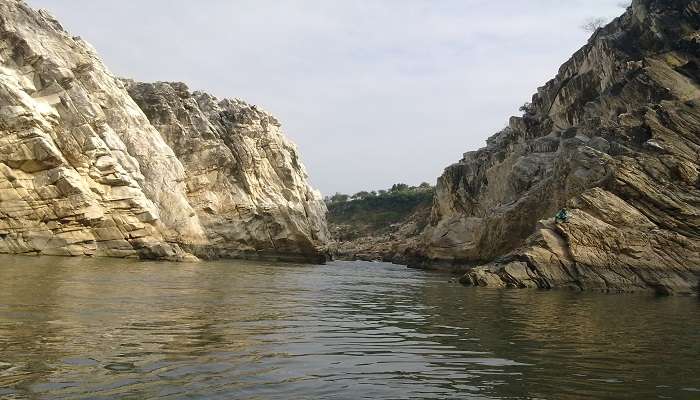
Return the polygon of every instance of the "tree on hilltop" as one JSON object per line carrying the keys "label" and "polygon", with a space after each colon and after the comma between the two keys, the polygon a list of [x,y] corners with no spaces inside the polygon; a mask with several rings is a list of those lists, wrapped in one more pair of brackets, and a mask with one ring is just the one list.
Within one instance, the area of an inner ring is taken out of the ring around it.
{"label": "tree on hilltop", "polygon": [[587,32],[593,33],[607,24],[607,20],[603,18],[597,17],[595,18],[590,18],[584,22],[581,26],[581,30],[582,29]]}

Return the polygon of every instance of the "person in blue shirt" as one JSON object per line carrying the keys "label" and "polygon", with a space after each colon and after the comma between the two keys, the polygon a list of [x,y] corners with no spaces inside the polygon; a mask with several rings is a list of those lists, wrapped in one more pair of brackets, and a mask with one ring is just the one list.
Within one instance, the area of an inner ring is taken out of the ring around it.
{"label": "person in blue shirt", "polygon": [[565,208],[561,208],[555,215],[554,220],[555,223],[563,222],[564,223],[568,222],[569,216],[567,211]]}

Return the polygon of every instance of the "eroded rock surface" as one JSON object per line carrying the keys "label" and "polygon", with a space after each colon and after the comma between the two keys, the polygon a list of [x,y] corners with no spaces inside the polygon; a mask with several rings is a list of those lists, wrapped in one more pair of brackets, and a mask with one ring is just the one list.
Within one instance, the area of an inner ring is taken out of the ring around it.
{"label": "eroded rock surface", "polygon": [[[654,289],[663,292],[690,292],[697,286],[700,269],[700,22],[700,2],[695,0],[636,0],[625,14],[594,34],[588,43],[560,68],[557,77],[538,90],[523,117],[512,117],[508,127],[488,140],[485,148],[465,154],[461,161],[447,168],[439,180],[430,226],[425,230],[419,250],[424,263],[478,265],[462,279],[466,284],[489,286],[536,287],[573,287],[585,289],[620,290]],[[561,207],[569,208],[571,217],[568,223],[554,225],[552,218]]]}
{"label": "eroded rock surface", "polygon": [[[207,122],[196,126],[198,142],[185,137],[173,140],[176,132],[171,130],[161,135],[125,90],[123,82],[113,77],[90,46],[79,38],[68,35],[54,18],[44,11],[35,11],[22,1],[0,0],[0,253],[78,255],[181,259],[194,258],[183,247],[201,254],[218,253],[222,240],[236,240],[249,232],[248,249],[264,252],[268,250],[318,256],[312,245],[324,241],[323,210],[310,191],[296,153],[281,135],[273,118],[240,103],[207,104],[204,113],[242,130],[240,145],[223,146],[221,140],[210,140]],[[225,185],[224,174],[241,183],[204,190],[202,185]],[[231,152],[234,147],[241,152],[235,160],[219,154]],[[262,224],[268,237],[264,244],[260,234]],[[241,117],[235,121],[226,119],[229,114]],[[227,211],[235,207],[238,217]],[[280,184],[268,186],[275,178]],[[274,165],[271,170],[260,163]],[[264,174],[276,174],[273,179]]]}
{"label": "eroded rock surface", "polygon": [[262,109],[237,99],[219,100],[208,94],[200,92],[191,93],[183,83],[139,83],[127,81],[128,91],[175,152],[186,170],[187,195],[206,231],[208,242],[206,247],[196,246],[192,248],[198,255],[223,257],[280,255],[312,257],[319,255],[317,247],[327,241],[328,233],[325,220],[326,208],[321,195],[308,184],[306,171],[300,160],[296,146],[285,137],[277,119]]}

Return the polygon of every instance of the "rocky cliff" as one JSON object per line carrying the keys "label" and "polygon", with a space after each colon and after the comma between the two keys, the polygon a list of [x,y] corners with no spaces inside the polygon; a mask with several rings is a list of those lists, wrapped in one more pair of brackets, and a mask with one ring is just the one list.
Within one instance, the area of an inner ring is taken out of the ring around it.
{"label": "rocky cliff", "polygon": [[325,219],[326,208],[319,192],[310,187],[305,169],[300,161],[297,149],[283,134],[278,120],[262,109],[239,100],[224,99],[220,101],[208,94],[200,92],[191,93],[183,83],[138,83],[127,81],[126,85],[129,93],[163,137],[185,168],[186,194],[206,232],[207,246],[192,246],[196,254],[224,257],[282,255],[291,260],[298,254],[313,256],[319,243],[326,242],[328,235]]}
{"label": "rocky cliff", "polygon": [[0,0],[0,249],[1,253],[104,256],[181,259],[192,258],[190,251],[201,256],[260,256],[318,260],[322,255],[317,249],[325,240],[324,209],[319,195],[310,188],[295,148],[282,136],[277,121],[262,111],[236,101],[215,102],[209,95],[188,93],[181,85],[165,85],[153,107],[143,104],[146,109],[173,107],[151,115],[162,132],[156,129],[125,89],[124,84],[107,70],[92,47],[78,37],[72,37],[45,11],[35,11],[20,0]]}
{"label": "rocky cliff", "polygon": [[[570,287],[582,289],[619,290],[655,289],[661,292],[688,292],[698,285],[700,258],[700,0],[636,0],[626,13],[595,33],[588,43],[560,68],[558,75],[537,91],[522,117],[512,117],[507,128],[488,139],[486,148],[464,154],[463,160],[447,168],[439,179],[430,222],[416,251],[423,263],[474,266],[461,280],[466,284],[502,287]],[[558,209],[568,207],[570,217],[567,223],[554,224],[552,218]]]}

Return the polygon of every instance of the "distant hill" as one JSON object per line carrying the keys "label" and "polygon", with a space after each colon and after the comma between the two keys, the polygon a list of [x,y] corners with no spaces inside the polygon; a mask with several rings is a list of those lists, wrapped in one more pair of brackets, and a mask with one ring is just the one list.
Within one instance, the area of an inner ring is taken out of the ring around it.
{"label": "distant hill", "polygon": [[363,191],[351,196],[338,193],[325,199],[328,210],[327,218],[332,237],[336,242],[335,257],[345,259],[382,260],[394,260],[396,254],[400,253],[398,247],[402,247],[408,239],[417,235],[427,224],[434,195],[434,187],[426,183],[414,187],[403,184],[394,184],[391,189],[369,192]]}

